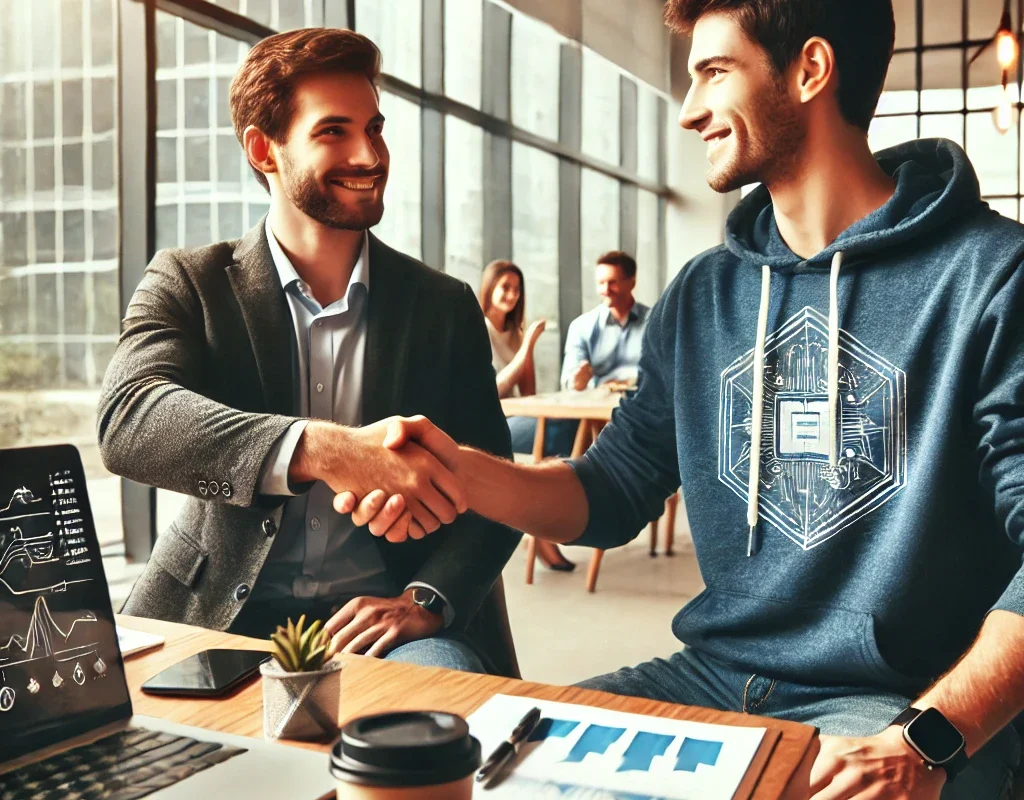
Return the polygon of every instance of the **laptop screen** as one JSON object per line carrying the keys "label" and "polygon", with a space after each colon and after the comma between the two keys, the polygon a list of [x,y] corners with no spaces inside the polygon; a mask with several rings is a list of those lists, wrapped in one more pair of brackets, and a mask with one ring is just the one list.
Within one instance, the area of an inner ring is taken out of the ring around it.
{"label": "laptop screen", "polygon": [[130,701],[81,461],[77,450],[69,445],[0,450],[0,743],[0,762],[14,755],[9,744],[17,741],[19,753],[46,746],[131,714]]}

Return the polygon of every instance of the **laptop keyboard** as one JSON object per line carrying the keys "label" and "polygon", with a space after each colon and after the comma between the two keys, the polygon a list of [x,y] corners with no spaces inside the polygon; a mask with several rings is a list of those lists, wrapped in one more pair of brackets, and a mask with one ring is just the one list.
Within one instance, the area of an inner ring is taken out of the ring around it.
{"label": "laptop keyboard", "polygon": [[245,752],[242,748],[137,728],[131,728],[0,776],[0,800],[136,800],[168,787],[200,771]]}

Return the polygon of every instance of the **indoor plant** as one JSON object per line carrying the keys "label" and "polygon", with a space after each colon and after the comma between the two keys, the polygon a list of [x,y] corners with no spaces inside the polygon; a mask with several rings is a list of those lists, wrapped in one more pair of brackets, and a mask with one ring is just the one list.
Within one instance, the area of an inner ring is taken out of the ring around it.
{"label": "indoor plant", "polygon": [[304,629],[306,615],[302,615],[295,625],[289,617],[286,627],[281,625],[271,637],[273,644],[273,658],[262,665],[264,713],[264,732],[266,738],[317,739],[336,736],[340,694],[341,662],[334,660],[330,638],[319,619]]}

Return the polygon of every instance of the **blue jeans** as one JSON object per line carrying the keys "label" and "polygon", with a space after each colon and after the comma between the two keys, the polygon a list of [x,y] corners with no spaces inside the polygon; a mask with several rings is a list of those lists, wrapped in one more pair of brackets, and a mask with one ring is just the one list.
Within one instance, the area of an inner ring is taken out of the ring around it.
{"label": "blue jeans", "polygon": [[[546,422],[545,430],[544,457],[568,457],[571,453],[579,423],[579,420],[551,419]],[[531,417],[508,417],[507,422],[511,434],[513,453],[532,453],[536,434],[537,420]]]}
{"label": "blue jeans", "polygon": [[[785,719],[816,726],[824,735],[867,736],[881,732],[912,700],[907,697],[863,688],[815,687],[790,683],[740,671],[692,648],[685,648],[666,659],[658,659],[581,682],[578,686],[617,694]],[[1013,777],[1020,760],[1021,750],[1020,736],[1014,726],[1008,726],[973,756],[969,767],[942,791],[941,800],[1010,800]]]}
{"label": "blue jeans", "polygon": [[384,658],[391,661],[482,674],[486,675],[487,671],[479,657],[469,645],[459,640],[440,635],[431,638],[409,642],[394,649]]}

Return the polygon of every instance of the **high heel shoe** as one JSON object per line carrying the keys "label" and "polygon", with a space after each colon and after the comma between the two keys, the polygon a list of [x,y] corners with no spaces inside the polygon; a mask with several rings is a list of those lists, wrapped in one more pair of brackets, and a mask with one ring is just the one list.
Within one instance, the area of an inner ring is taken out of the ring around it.
{"label": "high heel shoe", "polygon": [[542,541],[538,541],[537,551],[537,555],[549,570],[563,572],[572,572],[575,568],[577,564],[566,559],[556,544]]}

